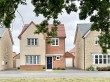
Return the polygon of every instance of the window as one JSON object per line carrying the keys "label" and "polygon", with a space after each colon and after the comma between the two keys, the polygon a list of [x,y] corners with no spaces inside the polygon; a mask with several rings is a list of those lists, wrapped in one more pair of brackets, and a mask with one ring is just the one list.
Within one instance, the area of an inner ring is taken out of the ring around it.
{"label": "window", "polygon": [[60,60],[60,56],[56,56],[56,60]]}
{"label": "window", "polygon": [[52,46],[58,46],[59,44],[59,39],[57,38],[52,38]]}
{"label": "window", "polygon": [[38,45],[38,39],[36,38],[28,38],[27,41],[27,45]]}
{"label": "window", "polygon": [[5,61],[1,61],[1,65],[5,65]]}
{"label": "window", "polygon": [[38,55],[34,56],[26,55],[26,64],[40,64],[40,56]]}
{"label": "window", "polygon": [[95,55],[95,64],[98,64],[98,55]]}
{"label": "window", "polygon": [[94,63],[97,64],[110,64],[110,55],[94,55]]}
{"label": "window", "polygon": [[99,38],[97,37],[95,37],[95,45],[98,45]]}

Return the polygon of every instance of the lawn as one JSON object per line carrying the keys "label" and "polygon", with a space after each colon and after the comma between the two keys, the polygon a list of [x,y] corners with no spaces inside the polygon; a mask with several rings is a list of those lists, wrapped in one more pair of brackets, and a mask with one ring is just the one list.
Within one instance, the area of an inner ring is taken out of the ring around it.
{"label": "lawn", "polygon": [[24,78],[20,79],[22,78],[16,78],[18,79],[15,78],[13,79],[0,79],[0,82],[110,82],[110,78],[41,78],[43,79],[39,78],[34,78],[32,79],[33,78],[28,79],[30,78]]}

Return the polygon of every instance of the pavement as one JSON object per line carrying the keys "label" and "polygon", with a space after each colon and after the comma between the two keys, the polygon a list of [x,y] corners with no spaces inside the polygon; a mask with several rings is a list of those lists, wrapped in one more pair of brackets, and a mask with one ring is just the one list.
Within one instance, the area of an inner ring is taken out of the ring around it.
{"label": "pavement", "polygon": [[0,78],[95,78],[93,77],[97,78],[101,77],[100,78],[102,77],[105,78],[106,77],[110,77],[110,72],[108,71],[91,71],[77,70],[73,69],[75,70],[72,70],[68,69],[70,70],[58,71],[25,71],[15,70],[11,70],[1,71],[0,74]]}

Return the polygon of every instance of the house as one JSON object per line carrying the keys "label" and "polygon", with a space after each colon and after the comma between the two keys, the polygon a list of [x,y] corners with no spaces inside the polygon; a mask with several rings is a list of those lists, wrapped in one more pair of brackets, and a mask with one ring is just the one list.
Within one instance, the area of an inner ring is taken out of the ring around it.
{"label": "house", "polygon": [[[31,24],[25,24],[23,28],[23,29],[18,37],[20,41],[20,69],[25,70],[40,70],[45,69],[43,68],[50,70],[48,69],[61,68],[65,68],[65,58],[63,56],[65,52],[65,40],[66,36],[65,31],[64,24],[62,24],[58,25],[57,33],[57,37],[55,38],[51,38],[51,39],[52,43],[50,44],[47,43],[47,40],[50,39],[49,37],[45,36],[45,34],[41,33],[40,34],[36,34],[34,33],[36,29],[36,26],[34,22],[29,23]],[[48,28],[51,29],[52,24],[50,24],[49,23]]]}
{"label": "house", "polygon": [[11,29],[6,28],[2,25],[0,25],[0,70],[3,70],[13,68],[13,62],[12,51],[13,41],[12,36],[10,30]]}
{"label": "house", "polygon": [[13,58],[13,68],[20,68],[20,54],[21,53],[17,54],[14,52],[16,54]]}
{"label": "house", "polygon": [[[92,31],[90,30],[91,26],[91,23],[87,23],[83,24],[77,24],[77,27],[75,37],[74,43],[76,48],[75,63],[75,67],[77,68],[84,69],[84,70],[92,65],[95,69],[98,65],[98,67],[102,67],[110,65],[110,54],[108,53],[108,55],[104,55],[102,54],[102,50],[99,44],[98,43],[98,37],[100,34],[101,33],[96,31]],[[110,51],[108,51],[109,53]]]}

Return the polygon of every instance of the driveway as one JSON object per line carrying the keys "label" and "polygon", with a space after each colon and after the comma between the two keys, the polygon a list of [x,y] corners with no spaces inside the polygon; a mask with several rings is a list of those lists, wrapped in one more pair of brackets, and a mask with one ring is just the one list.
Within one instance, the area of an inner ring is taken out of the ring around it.
{"label": "driveway", "polygon": [[100,71],[90,71],[76,70],[71,70],[57,71],[33,71],[29,72],[27,71],[13,70],[8,70],[6,71],[1,71],[0,74],[0,78],[75,78],[86,77],[84,78],[91,77],[110,77],[110,72],[106,71],[98,72]]}

